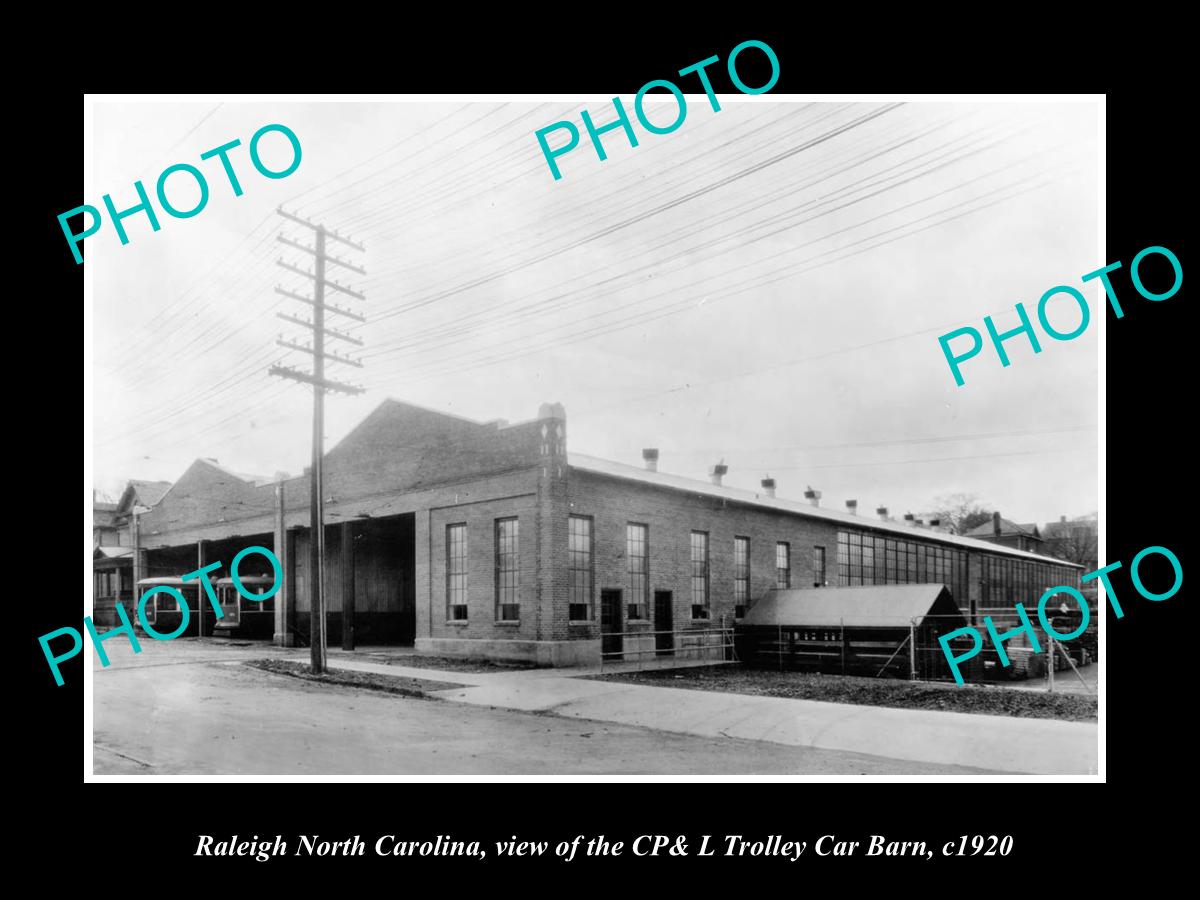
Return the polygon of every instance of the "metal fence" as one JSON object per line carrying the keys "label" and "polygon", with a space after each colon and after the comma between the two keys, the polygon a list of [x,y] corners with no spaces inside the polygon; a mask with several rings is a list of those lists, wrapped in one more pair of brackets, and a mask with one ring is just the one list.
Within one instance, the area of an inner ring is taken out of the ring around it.
{"label": "metal fence", "polygon": [[717,627],[673,630],[645,630],[603,633],[601,637],[600,667],[620,662],[636,662],[639,668],[648,668],[671,663],[677,660],[708,660],[716,662],[737,660],[733,624],[719,620]]}
{"label": "metal fence", "polygon": [[[910,627],[911,658],[910,677],[916,680],[955,682],[954,675],[939,638],[964,627],[974,629],[977,637],[965,632],[949,640],[949,651],[957,656],[966,656],[976,644],[981,648],[977,654],[959,664],[959,673],[967,683],[1044,682],[1047,689],[1056,690],[1056,679],[1072,678],[1088,692],[1094,690],[1084,671],[1097,661],[1097,632],[1094,615],[1084,633],[1069,641],[1054,640],[1041,629],[1035,617],[1032,621],[1039,648],[1036,652],[1027,633],[1017,634],[1002,644],[1009,663],[1004,664],[982,619],[984,615],[990,616],[997,632],[1001,634],[1022,624],[1012,609],[981,611],[975,624],[965,624],[961,616],[930,616],[914,619]],[[1060,634],[1069,634],[1078,628],[1079,617],[1047,616],[1052,628]]]}
{"label": "metal fence", "polygon": [[[1034,623],[1041,652],[1035,652],[1027,634],[1017,635],[1003,644],[1010,664],[1004,666],[984,624],[969,624],[962,615],[933,615],[885,624],[876,619],[844,617],[835,624],[815,626],[781,625],[738,627],[735,643],[737,659],[759,668],[955,683],[953,670],[939,639],[967,627],[976,633],[962,632],[950,639],[949,650],[955,656],[967,656],[978,644],[980,652],[959,664],[959,673],[967,683],[1023,682],[1032,687],[1032,680],[1042,679],[1050,690],[1055,690],[1055,677],[1072,679],[1074,690],[1094,691],[1086,670],[1095,660],[1096,635],[1094,620],[1080,637],[1067,642],[1053,641]],[[997,631],[1002,633],[1021,624],[1014,611],[1008,610],[987,610]],[[1048,619],[1056,632],[1067,635],[1076,629],[1080,619],[1056,616]]]}
{"label": "metal fence", "polygon": [[834,624],[802,626],[788,625],[754,626],[739,629],[737,642],[739,658],[761,668],[776,668],[780,670],[815,671],[830,674],[909,677],[913,665],[909,624],[880,625],[877,619],[846,617]]}

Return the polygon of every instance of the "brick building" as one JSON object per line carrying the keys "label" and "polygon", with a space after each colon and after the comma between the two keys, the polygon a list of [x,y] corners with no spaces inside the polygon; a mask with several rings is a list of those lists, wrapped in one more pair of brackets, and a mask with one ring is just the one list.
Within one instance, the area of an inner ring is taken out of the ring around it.
{"label": "brick building", "polygon": [[[779,498],[769,478],[758,493],[724,486],[725,465],[713,466],[708,482],[657,472],[657,451],[647,450],[642,468],[567,452],[565,412],[559,404],[545,404],[532,421],[480,423],[388,400],[325,455],[325,578],[330,644],[351,627],[358,643],[414,644],[422,652],[532,660],[548,666],[595,662],[603,644],[620,652],[651,647],[665,638],[682,646],[688,635],[731,623],[770,589],[873,584],[944,583],[966,617],[1011,610],[1013,601],[1035,603],[1046,586],[1077,585],[1080,567],[1028,553],[895,521],[821,507],[815,491],[807,503]],[[276,598],[274,638],[284,644],[307,642],[310,574],[308,475],[265,482],[244,478],[204,458],[193,463],[155,507],[135,519],[135,580],[176,576],[255,545],[271,548],[284,564],[284,586]],[[265,558],[250,556],[241,574],[270,574]]]}

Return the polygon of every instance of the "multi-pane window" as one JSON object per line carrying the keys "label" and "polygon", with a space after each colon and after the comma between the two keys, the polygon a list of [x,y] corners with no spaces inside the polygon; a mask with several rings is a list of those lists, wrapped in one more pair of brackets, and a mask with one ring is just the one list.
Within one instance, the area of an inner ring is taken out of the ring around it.
{"label": "multi-pane window", "polygon": [[[814,546],[813,551],[813,575],[814,587],[822,587],[826,585],[827,576],[826,569],[826,550],[824,546]],[[839,564],[840,566],[841,545],[839,541]]]}
{"label": "multi-pane window", "polygon": [[737,536],[734,540],[734,592],[735,618],[743,617],[750,601],[750,538]]}
{"label": "multi-pane window", "polygon": [[[974,612],[969,596],[968,552],[944,545],[843,531],[838,534],[838,580],[841,585],[928,583],[946,585],[962,610]],[[1078,572],[1067,567],[1029,559],[983,554],[981,560],[980,608],[1011,611],[1016,602],[1035,603],[1048,588],[1059,585],[1076,586],[1079,580]]]}
{"label": "multi-pane window", "polygon": [[692,619],[709,619],[709,536],[707,532],[692,531],[691,536],[691,575]]}
{"label": "multi-pane window", "polygon": [[519,597],[519,520],[515,518],[497,519],[495,524],[496,544],[496,618],[501,621],[518,621],[520,616]]}
{"label": "multi-pane window", "polygon": [[569,618],[573,621],[586,621],[592,619],[593,585],[592,518],[580,516],[570,516],[568,553],[569,561]]}
{"label": "multi-pane window", "polygon": [[789,589],[791,585],[791,574],[790,545],[786,542],[777,542],[775,563],[776,575],[776,589]]}
{"label": "multi-pane window", "polygon": [[1057,585],[1079,587],[1079,571],[1061,565],[987,555],[982,558],[981,607],[987,609],[1003,609],[1012,610],[1016,602],[1021,602],[1027,607],[1037,602],[1045,591]]}
{"label": "multi-pane window", "polygon": [[446,540],[446,566],[448,619],[456,621],[464,621],[468,619],[467,582],[467,536],[465,523],[447,525]]}
{"label": "multi-pane window", "polygon": [[627,608],[627,620],[643,620],[648,618],[649,573],[648,558],[648,529],[646,525],[631,523],[627,525],[627,550],[629,589]]}

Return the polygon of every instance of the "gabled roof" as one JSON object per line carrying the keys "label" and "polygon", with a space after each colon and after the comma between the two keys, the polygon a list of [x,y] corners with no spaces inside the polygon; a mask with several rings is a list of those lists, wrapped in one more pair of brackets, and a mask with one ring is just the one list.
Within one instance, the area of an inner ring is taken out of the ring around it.
{"label": "gabled roof", "polygon": [[576,453],[568,452],[568,464],[573,469],[706,496],[714,497],[828,521],[866,531],[881,532],[907,538],[946,544],[985,552],[1083,568],[1075,564],[1043,555],[1007,547],[983,540],[861,516],[803,502],[774,497],[743,489],[725,486]]}
{"label": "gabled roof", "polygon": [[907,628],[911,624],[920,624],[926,615],[961,616],[946,587],[940,584],[908,584],[780,590],[771,591],[751,606],[741,624],[750,626],[879,627]]}
{"label": "gabled roof", "polygon": [[171,486],[171,482],[164,481],[130,480],[127,484],[118,503],[115,508],[123,514],[129,513],[135,505],[146,507],[151,507],[158,503]]}
{"label": "gabled roof", "polygon": [[[517,423],[480,422],[389,399],[384,401],[325,454],[323,486],[325,490],[327,521],[336,522],[369,511],[370,515],[392,515],[387,498],[449,482],[462,481],[520,469],[532,471],[541,458],[540,449],[549,418]],[[211,526],[228,535],[270,531],[274,526],[275,484],[227,469],[210,458],[198,458],[142,519],[142,539],[152,545],[164,540],[166,535]],[[289,511],[307,509],[310,479],[307,473],[283,480],[284,506]],[[396,513],[410,510],[401,500]]]}
{"label": "gabled roof", "polygon": [[[1019,524],[1004,518],[1000,518],[1000,536],[1015,535],[1026,536],[1041,539],[1041,535],[1036,523],[1027,523]],[[990,520],[966,532],[966,536],[992,536],[996,534],[993,521]]]}

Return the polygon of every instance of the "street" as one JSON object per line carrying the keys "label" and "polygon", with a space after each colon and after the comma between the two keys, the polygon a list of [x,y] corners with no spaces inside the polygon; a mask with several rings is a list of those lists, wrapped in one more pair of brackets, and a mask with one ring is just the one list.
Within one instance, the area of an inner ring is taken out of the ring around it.
{"label": "street", "polygon": [[396,696],[365,689],[321,685],[244,666],[246,660],[266,657],[306,659],[308,651],[283,651],[267,646],[234,646],[184,640],[146,643],[137,657],[111,648],[112,665],[104,670],[94,663],[94,767],[96,775],[383,775],[402,776],[611,774],[642,775],[978,774],[984,770],[739,739],[709,738],[610,723]]}

